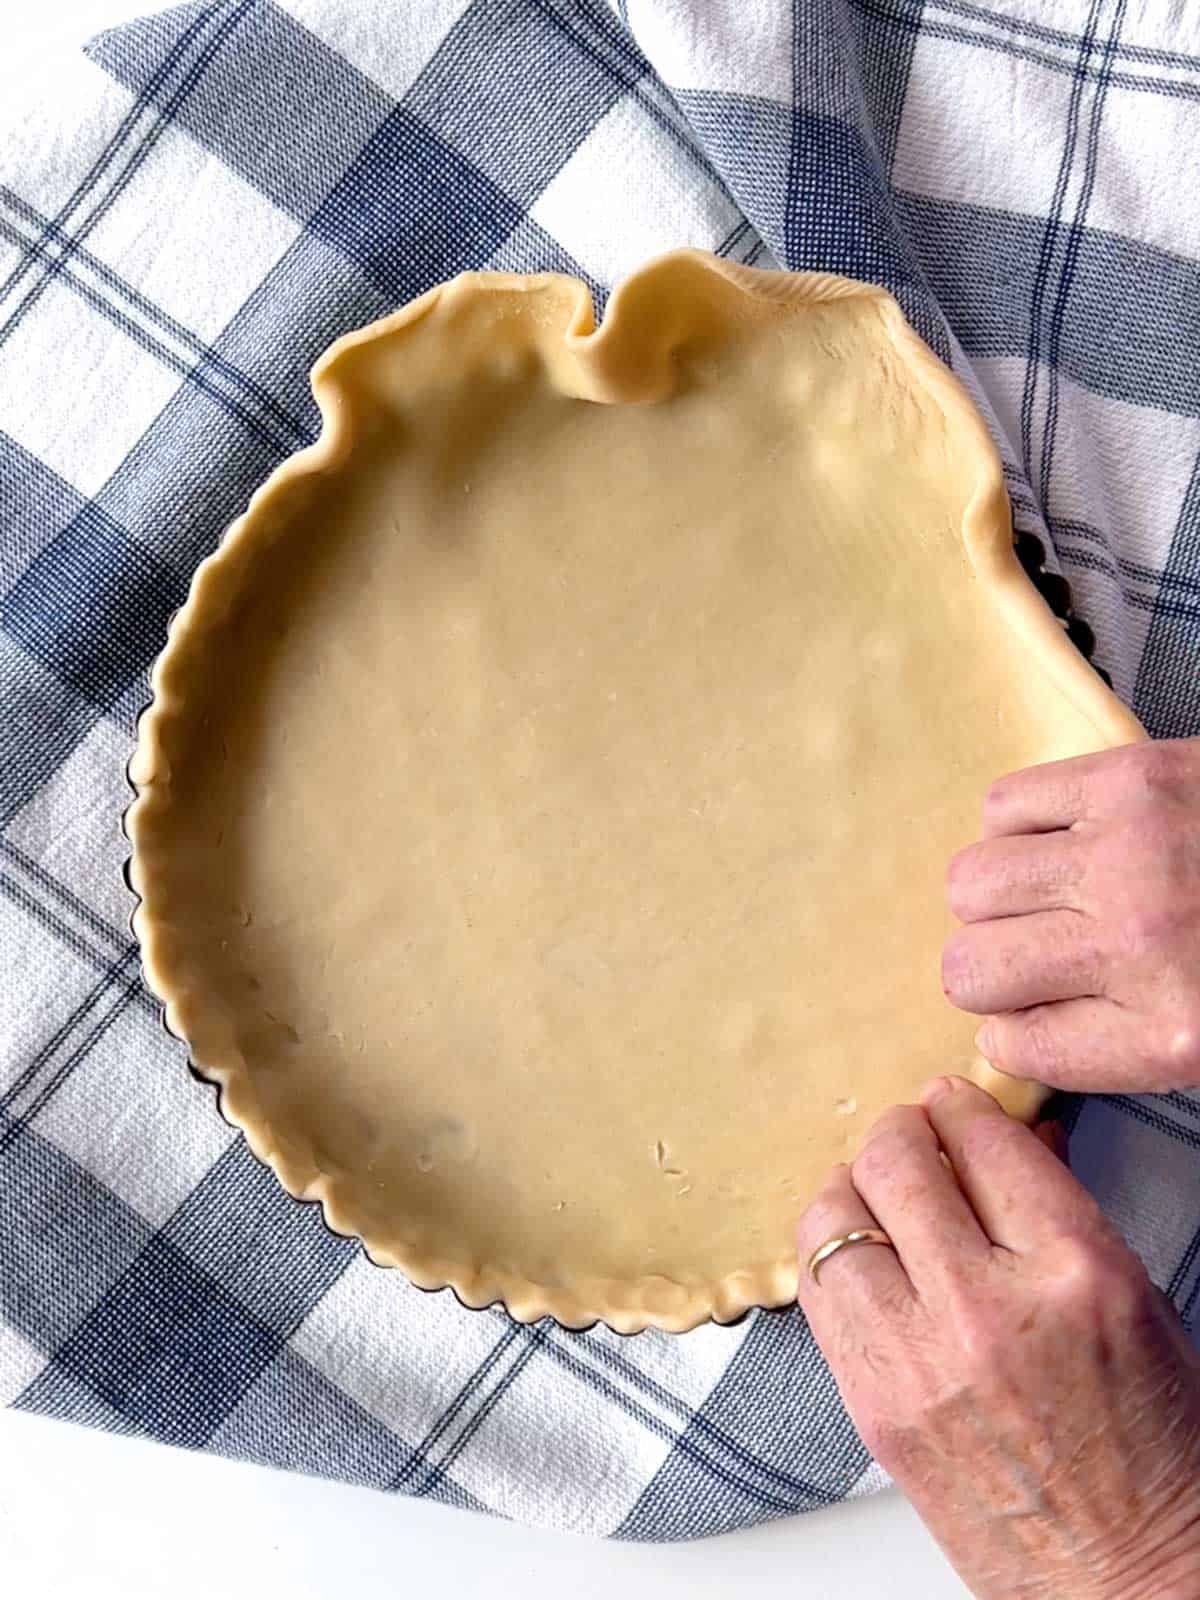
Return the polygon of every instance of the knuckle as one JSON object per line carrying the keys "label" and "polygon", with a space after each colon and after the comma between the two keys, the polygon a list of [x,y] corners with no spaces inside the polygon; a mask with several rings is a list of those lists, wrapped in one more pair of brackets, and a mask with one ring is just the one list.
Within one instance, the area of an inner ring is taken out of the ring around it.
{"label": "knuckle", "polygon": [[1054,1284],[1059,1302],[1077,1311],[1090,1322],[1099,1315],[1118,1321],[1135,1320],[1145,1300],[1149,1281],[1138,1259],[1121,1244],[1099,1232],[1091,1237],[1067,1237],[1056,1242],[1054,1249]]}
{"label": "knuckle", "polygon": [[1119,832],[1123,858],[1127,861],[1130,856],[1139,856],[1165,868],[1170,867],[1176,854],[1178,835],[1170,817],[1156,810],[1127,823]]}
{"label": "knuckle", "polygon": [[[869,1285],[868,1296],[872,1315],[878,1325],[894,1331],[904,1326],[910,1315],[912,1303],[911,1291],[902,1275],[889,1273],[875,1276]],[[847,1263],[852,1269],[854,1263]]]}
{"label": "knuckle", "polygon": [[1019,1067],[1044,1080],[1057,1076],[1062,1069],[1064,1050],[1061,1032],[1053,1026],[1049,1007],[1035,1006],[1022,1014],[1008,1054],[1009,1065]]}
{"label": "knuckle", "polygon": [[970,929],[959,929],[945,944],[942,959],[942,985],[945,996],[958,1006],[968,1006],[980,990],[981,970],[975,941]]}
{"label": "knuckle", "polygon": [[955,1326],[956,1348],[956,1363],[960,1372],[969,1378],[976,1387],[992,1379],[1010,1355],[1010,1336],[998,1317],[983,1317],[973,1310],[970,1314],[958,1316]]}
{"label": "knuckle", "polygon": [[1030,885],[1045,899],[1052,902],[1061,895],[1069,895],[1079,888],[1084,876],[1084,864],[1081,852],[1068,843],[1057,849],[1047,849],[1031,859],[1028,869]]}
{"label": "knuckle", "polygon": [[1171,1087],[1194,1086],[1200,1082],[1200,994],[1189,997],[1177,1007],[1175,1013],[1164,1030],[1163,1042],[1159,1054],[1160,1063],[1168,1075]]}
{"label": "knuckle", "polygon": [[947,869],[945,887],[947,904],[955,916],[964,918],[973,905],[978,855],[975,847],[969,846],[956,854],[951,860]]}
{"label": "knuckle", "polygon": [[898,1160],[902,1159],[906,1151],[905,1140],[892,1129],[874,1134],[857,1156],[852,1165],[852,1176],[856,1186],[874,1187],[894,1172]]}
{"label": "knuckle", "polygon": [[1115,828],[1110,840],[1101,847],[1099,864],[1108,880],[1129,881],[1134,863],[1141,898],[1157,910],[1174,909],[1178,903],[1177,885],[1187,876],[1187,843],[1178,823],[1165,808],[1155,808],[1126,821]]}
{"label": "knuckle", "polygon": [[1054,1247],[1054,1285],[1060,1300],[1082,1303],[1089,1306],[1102,1299],[1108,1276],[1107,1268],[1100,1254],[1089,1241],[1076,1237],[1068,1237],[1057,1240]]}
{"label": "knuckle", "polygon": [[871,1141],[886,1134],[897,1134],[906,1139],[918,1138],[928,1132],[929,1126],[924,1112],[918,1105],[902,1103],[888,1108],[878,1115],[868,1132],[867,1139]]}
{"label": "knuckle", "polygon": [[894,1118],[870,1134],[866,1143],[853,1162],[851,1170],[853,1182],[861,1190],[874,1190],[903,1181],[910,1172],[922,1141],[920,1129]]}
{"label": "knuckle", "polygon": [[1155,894],[1146,898],[1143,903],[1126,913],[1118,925],[1118,944],[1122,954],[1135,960],[1154,953],[1160,949],[1173,930],[1175,918],[1172,909],[1162,902],[1162,897]]}
{"label": "knuckle", "polygon": [[829,1239],[846,1230],[845,1208],[818,1196],[802,1213],[796,1227],[797,1248],[805,1264],[812,1253]]}
{"label": "knuckle", "polygon": [[1014,1152],[1022,1149],[1026,1139],[1033,1137],[1028,1130],[1005,1115],[999,1115],[993,1112],[983,1112],[971,1120],[962,1131],[961,1148],[964,1160],[973,1168],[987,1170],[1002,1162],[1007,1164]]}
{"label": "knuckle", "polygon": [[1127,746],[1115,755],[1116,766],[1127,792],[1138,799],[1156,799],[1172,790],[1177,776],[1178,756],[1174,744],[1162,741],[1146,741]]}
{"label": "knuckle", "polygon": [[[1069,927],[1055,946],[1048,946],[1038,972],[1055,986],[1055,992],[1061,999],[1104,992],[1113,963],[1111,935],[1080,916],[1073,927]],[[1043,1002],[1048,1005],[1054,1004],[1053,999]]]}
{"label": "knuckle", "polygon": [[1173,785],[1179,770],[1180,746],[1172,741],[1155,740],[1145,742],[1142,746],[1142,764],[1152,784],[1158,787]]}
{"label": "knuckle", "polygon": [[813,1253],[829,1240],[847,1231],[846,1215],[844,1210],[835,1212],[833,1208],[814,1204],[802,1216],[797,1226],[796,1235],[798,1253],[805,1268]]}

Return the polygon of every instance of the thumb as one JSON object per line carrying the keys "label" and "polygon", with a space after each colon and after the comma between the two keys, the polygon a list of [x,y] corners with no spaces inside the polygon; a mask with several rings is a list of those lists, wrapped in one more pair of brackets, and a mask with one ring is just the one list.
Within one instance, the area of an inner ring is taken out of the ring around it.
{"label": "thumb", "polygon": [[1129,1087],[1130,1063],[1138,1060],[1140,1053],[1135,1019],[1107,998],[1083,997],[1035,1005],[1018,1011],[997,1014],[988,1018],[976,1036],[976,1047],[993,1066],[1015,1077],[1031,1079],[1058,1089],[1096,1091]]}
{"label": "thumb", "polygon": [[1069,1148],[1067,1132],[1061,1122],[1053,1118],[1040,1122],[1034,1129],[1035,1135],[1063,1165],[1069,1166]]}

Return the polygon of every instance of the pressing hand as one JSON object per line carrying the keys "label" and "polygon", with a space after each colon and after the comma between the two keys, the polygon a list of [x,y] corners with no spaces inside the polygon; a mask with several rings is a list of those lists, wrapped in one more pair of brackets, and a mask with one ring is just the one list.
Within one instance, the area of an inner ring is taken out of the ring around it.
{"label": "pressing hand", "polygon": [[948,942],[943,957],[943,987],[953,1005],[988,1017],[977,1040],[982,1055],[1009,1073],[1065,1089],[1151,1091],[1200,1085],[1200,738],[1134,745],[1021,771],[994,783],[984,802],[983,838],[953,858],[946,889],[951,910],[966,924]]}
{"label": "pressing hand", "polygon": [[[800,1224],[800,1302],[866,1446],[898,1482],[979,1600],[1195,1600],[1200,1594],[1200,1362],[1173,1310],[1085,1191],[1033,1132],[1007,1117],[989,1095],[962,1079],[939,1079],[926,1090],[922,1107],[900,1106],[881,1117],[853,1165],[837,1167]],[[807,1264],[821,1244],[867,1226],[883,1228],[895,1247],[857,1243],[828,1256],[815,1283]]]}

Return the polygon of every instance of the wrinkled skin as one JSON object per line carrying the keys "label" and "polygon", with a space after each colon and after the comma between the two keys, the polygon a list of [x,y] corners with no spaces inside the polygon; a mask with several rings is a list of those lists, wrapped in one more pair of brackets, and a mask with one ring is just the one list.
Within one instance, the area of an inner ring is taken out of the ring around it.
{"label": "wrinkled skin", "polygon": [[[1195,1600],[1200,1594],[1200,1363],[1168,1302],[1046,1143],[1006,1116],[990,1095],[961,1079],[936,1079],[918,1106],[897,1107],[879,1119],[852,1167],[837,1167],[800,1226],[801,1303],[865,1444],[898,1482],[978,1600]],[[829,1238],[878,1221],[896,1247],[850,1246],[826,1261],[815,1284],[806,1271],[811,1252]]]}
{"label": "wrinkled skin", "polygon": [[1003,778],[991,788],[984,803],[983,838],[953,859],[946,884],[950,908],[966,924],[950,939],[943,954],[943,988],[953,1005],[988,1018],[978,1042],[983,1055],[1011,1074],[1070,1089],[1140,1092],[1200,1085],[1200,738],[1141,744],[1037,767]]}

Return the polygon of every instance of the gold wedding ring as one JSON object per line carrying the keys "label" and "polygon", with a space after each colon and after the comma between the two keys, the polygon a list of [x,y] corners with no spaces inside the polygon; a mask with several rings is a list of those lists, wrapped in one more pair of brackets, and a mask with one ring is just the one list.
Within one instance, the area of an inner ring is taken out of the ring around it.
{"label": "gold wedding ring", "polygon": [[882,1245],[894,1249],[893,1240],[882,1230],[875,1227],[854,1229],[843,1235],[829,1239],[813,1252],[808,1264],[809,1274],[814,1282],[819,1284],[819,1270],[826,1261],[841,1250],[849,1246],[864,1244]]}

